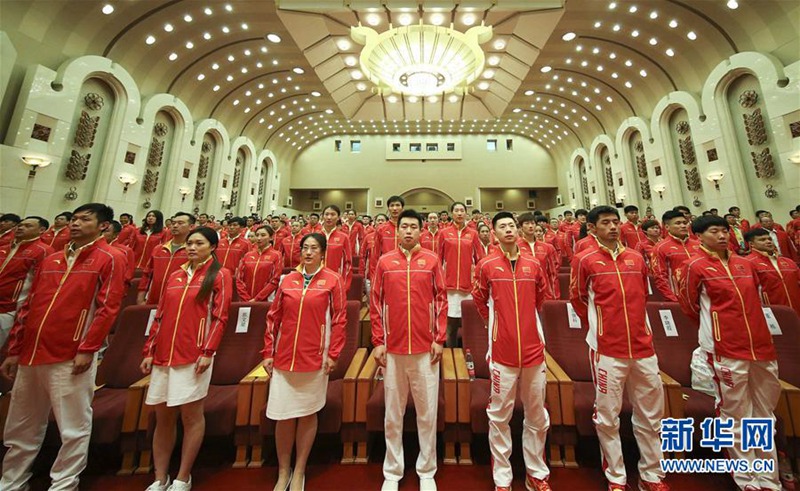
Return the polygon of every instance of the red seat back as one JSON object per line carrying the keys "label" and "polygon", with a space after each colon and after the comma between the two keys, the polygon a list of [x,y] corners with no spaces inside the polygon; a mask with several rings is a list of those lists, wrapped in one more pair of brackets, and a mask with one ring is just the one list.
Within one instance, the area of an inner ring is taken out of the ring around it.
{"label": "red seat back", "polygon": [[[684,314],[678,303],[672,302],[647,302],[647,315],[653,335],[654,346],[659,363],[659,368],[685,387],[691,387],[691,363],[693,351],[698,347],[698,323]],[[674,323],[679,336],[667,336],[660,314],[661,310],[671,312]]]}
{"label": "red seat back", "polygon": [[358,348],[359,340],[359,331],[361,303],[358,301],[350,300],[346,302],[346,308],[347,322],[345,328],[345,343],[337,363],[336,367],[329,377],[329,380],[335,380],[343,378]]}
{"label": "red seat back", "polygon": [[[215,356],[211,381],[211,385],[235,385],[257,365],[262,359],[261,351],[264,344],[264,335],[266,327],[266,316],[270,306],[271,302],[234,302],[230,304],[228,320],[219,346]],[[236,329],[240,308],[250,307],[250,315],[247,332],[236,333]]]}
{"label": "red seat back", "polygon": [[777,355],[780,378],[795,386],[800,386],[800,318],[794,310],[787,306],[776,305],[771,307],[774,315],[780,327],[782,334],[773,336],[773,340]]}
{"label": "red seat back", "polygon": [[347,293],[347,300],[354,300],[360,302],[362,298],[364,290],[364,276],[360,274],[353,274],[350,288]]}
{"label": "red seat back", "polygon": [[654,279],[648,277],[650,284],[649,282],[649,286],[650,292],[647,298],[647,302],[669,302],[664,296],[659,289],[655,287]]}
{"label": "red seat back", "polygon": [[488,334],[487,329],[483,320],[478,313],[473,300],[464,300],[462,303],[462,325],[461,329],[463,346],[465,350],[469,349],[472,356],[475,369],[475,374],[476,378],[485,379],[490,379],[488,364],[486,360],[486,356],[488,349]]}
{"label": "red seat back", "polygon": [[127,388],[144,376],[139,368],[142,358],[142,352],[146,337],[147,323],[157,307],[154,305],[136,305],[128,307],[121,311],[116,332],[108,348],[98,369],[98,378],[104,381],[106,386],[110,388]]}
{"label": "red seat back", "polygon": [[569,288],[570,282],[570,273],[558,273],[558,279],[560,290],[560,300],[569,300],[569,296],[570,292]]}
{"label": "red seat back", "polygon": [[545,337],[546,349],[572,380],[577,381],[592,382],[592,375],[588,355],[588,346],[586,342],[588,327],[582,323],[580,328],[569,328],[567,301],[563,300],[544,301],[542,312],[540,316]]}

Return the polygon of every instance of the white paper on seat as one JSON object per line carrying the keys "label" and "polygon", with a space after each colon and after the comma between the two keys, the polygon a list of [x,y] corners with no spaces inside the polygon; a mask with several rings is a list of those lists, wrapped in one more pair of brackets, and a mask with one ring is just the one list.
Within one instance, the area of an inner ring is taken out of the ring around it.
{"label": "white paper on seat", "polygon": [[238,312],[238,316],[236,326],[235,333],[247,333],[249,325],[249,320],[251,311],[251,307],[240,307]]}
{"label": "white paper on seat", "polygon": [[581,322],[580,318],[577,314],[570,302],[566,303],[568,314],[569,327],[575,329],[581,329]]}
{"label": "white paper on seat", "polygon": [[659,310],[659,313],[664,330],[667,337],[678,337],[679,335],[671,310]]}
{"label": "white paper on seat", "polygon": [[782,331],[774,313],[770,307],[762,307],[767,323],[769,331],[773,335],[782,335]]}
{"label": "white paper on seat", "polygon": [[149,335],[152,324],[153,324],[156,312],[157,309],[151,309],[149,316],[148,321],[145,332],[145,337],[148,337]]}

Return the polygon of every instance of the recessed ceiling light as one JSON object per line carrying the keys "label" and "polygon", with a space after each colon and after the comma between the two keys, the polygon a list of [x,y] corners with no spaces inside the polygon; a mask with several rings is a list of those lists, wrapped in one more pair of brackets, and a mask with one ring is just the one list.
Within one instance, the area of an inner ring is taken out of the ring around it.
{"label": "recessed ceiling light", "polygon": [[624,64],[628,67],[631,67],[633,64],[631,60],[629,59],[627,60],[626,60]]}
{"label": "recessed ceiling light", "polygon": [[619,76],[617,72],[614,72],[610,75],[615,79],[619,77],[617,76]]}
{"label": "recessed ceiling light", "polygon": [[548,65],[546,65],[542,67],[541,66],[540,71],[543,73],[547,73],[551,71],[552,69],[552,67]]}
{"label": "recessed ceiling light", "polygon": [[233,7],[229,4],[226,4],[224,8],[225,8],[226,11],[231,12],[233,11]]}
{"label": "recessed ceiling light", "polygon": [[169,60],[171,61],[175,61],[178,57],[177,53],[173,52],[168,57]]}
{"label": "recessed ceiling light", "polygon": [[588,61],[586,60],[582,60],[584,61],[580,61],[582,62],[580,63],[582,67],[584,67],[588,66]]}
{"label": "recessed ceiling light", "polygon": [[432,95],[427,98],[427,99],[429,103],[434,103],[438,102],[438,97],[434,95]]}
{"label": "recessed ceiling light", "polygon": [[417,96],[411,96],[407,99],[409,103],[417,103],[419,99]]}
{"label": "recessed ceiling light", "polygon": [[676,28],[678,27],[678,23],[677,20],[673,19],[668,24],[670,28]]}
{"label": "recessed ceiling light", "polygon": [[673,57],[674,55],[675,54],[673,49],[672,48],[668,48],[665,52],[668,56]]}
{"label": "recessed ceiling light", "polygon": [[297,74],[303,74],[304,72],[304,70],[300,67],[296,67],[292,69],[293,72]]}
{"label": "recessed ceiling light", "polygon": [[278,35],[274,33],[268,33],[266,37],[267,40],[273,43],[280,43],[282,38]]}
{"label": "recessed ceiling light", "polygon": [[206,75],[202,74],[203,73],[197,75],[197,80],[200,81],[204,80],[205,76]]}
{"label": "recessed ceiling light", "polygon": [[503,39],[499,39],[495,41],[493,45],[495,49],[500,50],[504,49],[506,45],[506,43]]}
{"label": "recessed ceiling light", "polygon": [[649,40],[649,44],[654,46],[658,44],[657,38],[654,37]]}
{"label": "recessed ceiling light", "polygon": [[229,62],[233,62],[235,59],[234,55],[230,54],[227,58]]}
{"label": "recessed ceiling light", "polygon": [[249,49],[247,49],[243,51],[244,55],[249,56],[251,56],[252,53],[251,52]]}
{"label": "recessed ceiling light", "polygon": [[348,39],[344,38],[340,38],[336,43],[338,48],[343,51],[349,50],[350,49],[352,45],[350,41]]}
{"label": "recessed ceiling light", "polygon": [[691,40],[696,40],[697,38],[697,36],[695,32],[693,31],[689,31],[687,34],[687,38]]}
{"label": "recessed ceiling light", "polygon": [[406,26],[410,25],[413,21],[413,17],[409,14],[407,13],[403,13],[405,14],[401,14],[398,18],[398,21],[401,25]]}
{"label": "recessed ceiling light", "polygon": [[219,91],[221,87],[219,85],[215,85],[212,90],[216,92],[217,91]]}
{"label": "recessed ceiling light", "polygon": [[156,38],[154,36],[150,35],[146,37],[145,42],[147,45],[151,45],[155,43],[156,42]]}
{"label": "recessed ceiling light", "polygon": [[499,65],[500,61],[500,58],[497,56],[490,56],[487,61],[490,66],[495,66]]}
{"label": "recessed ceiling light", "polygon": [[632,13],[636,13],[638,9],[637,6],[633,5],[629,7],[629,12]]}
{"label": "recessed ceiling light", "polygon": [[228,75],[226,78],[227,81],[229,82],[233,80],[233,76],[232,75]]}
{"label": "recessed ceiling light", "polygon": [[356,80],[359,80],[363,78],[363,74],[358,70],[355,70],[351,71],[351,77]]}
{"label": "recessed ceiling light", "polygon": [[592,49],[592,53],[594,54],[598,54],[600,51],[601,50],[597,47],[595,47]]}
{"label": "recessed ceiling light", "polygon": [[656,11],[652,11],[649,15],[650,19],[657,19],[658,17],[658,12]]}
{"label": "recessed ceiling light", "polygon": [[739,4],[738,4],[737,0],[728,0],[727,4],[726,4],[728,8],[733,10],[738,8]]}
{"label": "recessed ceiling light", "polygon": [[381,17],[377,14],[373,13],[366,16],[366,23],[372,26],[376,26],[380,24],[381,22]]}
{"label": "recessed ceiling light", "polygon": [[248,69],[246,67],[242,67],[241,69],[241,73],[245,74],[248,73]]}
{"label": "recessed ceiling light", "polygon": [[430,16],[430,22],[434,25],[442,25],[444,22],[445,18],[443,14],[439,13],[435,13]]}
{"label": "recessed ceiling light", "polygon": [[598,65],[596,68],[596,70],[602,72],[604,69],[602,65]]}
{"label": "recessed ceiling light", "polygon": [[174,29],[173,25],[169,23],[168,23],[164,25],[163,29],[167,32],[172,32]]}
{"label": "recessed ceiling light", "polygon": [[203,38],[206,40],[210,40],[212,36],[211,35],[209,32],[206,32],[203,34]]}
{"label": "recessed ceiling light", "polygon": [[477,20],[475,15],[471,13],[466,13],[468,14],[463,15],[461,19],[462,23],[469,26],[475,24],[476,20]]}
{"label": "recessed ceiling light", "polygon": [[226,34],[230,32],[230,29],[226,26],[224,26],[221,28],[222,32]]}
{"label": "recessed ceiling light", "polygon": [[487,90],[490,86],[489,82],[483,81],[479,83],[478,83],[477,87],[481,90]]}
{"label": "recessed ceiling light", "polygon": [[618,32],[621,28],[620,24],[615,24],[612,28],[613,31]]}
{"label": "recessed ceiling light", "polygon": [[572,32],[567,32],[562,36],[562,40],[566,41],[570,41],[574,40],[577,36],[576,33]]}
{"label": "recessed ceiling light", "polygon": [[[453,103],[457,103],[460,99],[458,95],[455,94],[451,94],[448,98],[449,102]],[[452,125],[452,122],[451,123]]]}
{"label": "recessed ceiling light", "polygon": [[531,89],[527,90],[523,93],[527,96],[530,96],[534,94],[536,92],[533,90],[529,90]]}
{"label": "recessed ceiling light", "polygon": [[617,3],[615,2],[611,2],[610,4],[609,2],[608,8],[611,10],[615,9],[617,7]]}
{"label": "recessed ceiling light", "polygon": [[624,85],[628,88],[632,88],[632,85],[630,81],[626,81]]}
{"label": "recessed ceiling light", "polygon": [[631,36],[634,37],[634,38],[639,36],[639,32],[638,30],[634,30],[631,32]]}
{"label": "recessed ceiling light", "polygon": [[489,79],[495,76],[495,71],[491,69],[488,69],[484,71],[483,76],[485,78]]}
{"label": "recessed ceiling light", "polygon": [[364,83],[363,82],[356,84],[356,86],[357,90],[362,91],[366,91],[367,87],[368,86]]}
{"label": "recessed ceiling light", "polygon": [[218,70],[219,68],[219,64],[215,63],[213,64],[212,64],[211,68],[214,70]]}
{"label": "recessed ceiling light", "polygon": [[211,8],[207,7],[204,9],[204,13],[209,16],[213,14],[213,12]]}
{"label": "recessed ceiling light", "polygon": [[565,58],[565,62],[566,64],[570,64],[572,63],[572,59],[571,58],[567,58],[566,60]]}
{"label": "recessed ceiling light", "polygon": [[185,43],[185,45],[187,49],[193,49],[194,45],[193,42],[189,41]]}
{"label": "recessed ceiling light", "polygon": [[101,10],[103,14],[108,15],[109,15],[114,12],[114,8],[111,4],[107,4],[103,6]]}
{"label": "recessed ceiling light", "polygon": [[183,17],[183,20],[188,23],[192,22],[193,19],[191,15],[187,14]]}
{"label": "recessed ceiling light", "polygon": [[243,24],[242,22],[241,27],[244,30],[248,30],[249,28],[248,24],[244,23]]}

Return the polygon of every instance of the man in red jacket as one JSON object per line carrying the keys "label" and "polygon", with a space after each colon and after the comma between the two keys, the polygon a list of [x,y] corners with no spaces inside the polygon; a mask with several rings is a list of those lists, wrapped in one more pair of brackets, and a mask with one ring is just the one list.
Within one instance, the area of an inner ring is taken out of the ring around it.
{"label": "man in red jacket", "polygon": [[352,282],[352,250],[348,233],[344,231],[337,225],[340,217],[340,208],[336,205],[328,205],[323,212],[322,233],[326,237],[327,245],[324,261],[325,266],[342,275],[344,291],[346,296]]}
{"label": "man in red jacket", "polygon": [[302,223],[298,220],[293,220],[290,226],[290,233],[283,238],[280,244],[276,244],[284,259],[284,268],[295,268],[300,264],[301,256],[300,243],[304,235],[302,233]]}
{"label": "man in red jacket", "polygon": [[636,250],[639,243],[645,239],[644,235],[640,227],[639,220],[639,210],[637,206],[633,205],[628,205],[624,207],[624,211],[627,221],[621,225],[620,229],[621,233],[621,242],[628,248]]}
{"label": "man in red jacket", "polygon": [[668,233],[665,238],[654,247],[650,260],[651,272],[656,287],[668,301],[677,301],[678,282],[677,273],[693,254],[699,251],[700,245],[697,240],[689,236],[688,230],[689,222],[681,211],[669,210],[662,215],[662,222]]}
{"label": "man in red jacket", "polygon": [[354,258],[358,255],[362,247],[365,231],[363,224],[357,219],[355,210],[351,209],[344,212],[344,217],[345,219],[342,225],[342,230],[348,234],[351,247],[351,254]]}
{"label": "man in red jacket", "polygon": [[375,260],[375,264],[384,253],[395,250],[398,246],[399,237],[398,226],[399,217],[404,208],[405,202],[403,198],[399,196],[391,196],[387,201],[387,205],[389,213],[387,222],[380,226],[376,226],[376,235],[373,248],[371,255]]}
{"label": "man in red jacket", "polygon": [[15,239],[12,243],[0,246],[0,348],[3,347],[13,325],[18,308],[27,298],[35,272],[42,260],[54,251],[40,240],[41,235],[48,229],[48,223],[45,218],[34,216],[29,216],[22,220],[14,230]]}
{"label": "man in red jacket", "polygon": [[439,226],[439,215],[433,211],[427,214],[427,223],[421,234],[420,242],[422,247],[434,252],[438,252],[442,234],[442,230]]}
{"label": "man in red jacket", "polygon": [[117,240],[122,244],[132,248],[135,241],[135,236],[137,232],[137,228],[132,215],[127,213],[122,213],[119,221],[122,227],[122,230],[119,234]]}
{"label": "man in red jacket", "polygon": [[422,218],[413,210],[405,210],[398,217],[400,247],[386,253],[377,262],[370,299],[370,313],[372,328],[373,355],[379,365],[384,368],[386,457],[383,465],[384,481],[381,491],[396,491],[404,473],[403,437],[403,420],[409,391],[413,398],[417,416],[417,429],[420,451],[415,468],[420,479],[420,491],[435,491],[436,455],[436,424],[438,400],[439,368],[447,327],[447,298],[442,268],[437,255],[419,246],[420,233],[423,223]]}
{"label": "man in red jacket", "polygon": [[663,457],[659,434],[664,404],[664,394],[646,311],[647,285],[647,269],[641,254],[625,247],[619,242],[620,222],[617,210],[609,206],[600,206],[592,209],[587,218],[589,230],[597,237],[598,247],[588,249],[573,258],[570,285],[570,301],[583,323],[588,325],[587,343],[596,391],[593,420],[600,443],[604,471],[610,491],[625,491],[627,480],[619,432],[619,414],[626,391],[633,408],[632,424],[640,455],[638,466],[640,480],[638,489],[648,491],[668,491],[659,462]]}
{"label": "man in red jacket", "polygon": [[4,443],[8,450],[4,459],[0,490],[25,489],[31,476],[30,469],[43,441],[51,409],[57,423],[62,444],[51,470],[52,489],[78,489],[79,475],[86,466],[92,425],[92,404],[96,367],[96,356],[118,313],[123,292],[124,266],[101,235],[113,218],[113,210],[104,204],[90,203],[75,209],[70,225],[71,242],[65,250],[51,254],[42,261],[33,281],[30,295],[20,308],[9,338],[8,356],[0,368],[3,377],[16,378],[4,434]]}
{"label": "man in red jacket", "polygon": [[763,213],[759,219],[758,227],[767,231],[772,239],[778,254],[796,262],[798,261],[798,253],[795,245],[786,232],[780,228],[780,225],[775,223],[772,215],[768,213]]}
{"label": "man in red jacket", "polygon": [[754,228],[744,235],[752,250],[751,254],[746,257],[753,265],[759,280],[762,303],[767,306],[774,305],[785,305],[793,309],[800,315],[800,272],[797,265],[789,259],[778,254],[775,245],[769,232],[763,228]]}
{"label": "man in red jacket", "polygon": [[[730,459],[745,459],[751,463],[756,459],[767,459],[777,463],[777,452],[758,449],[742,450],[740,430],[742,418],[766,418],[774,420],[774,411],[781,393],[775,349],[760,302],[758,277],[752,262],[728,251],[729,230],[726,221],[721,217],[706,216],[696,219],[692,226],[703,246],[681,270],[680,295],[681,308],[688,316],[699,321],[699,346],[706,354],[708,363],[713,371],[717,389],[716,400],[717,412],[721,419],[734,419],[734,444],[726,450]],[[733,476],[736,483],[741,489],[782,489],[776,465],[774,472],[750,473],[735,472]]]}
{"label": "man in red jacket", "polygon": [[461,326],[461,301],[471,299],[472,281],[474,274],[474,267],[477,261],[479,242],[477,231],[470,228],[466,225],[466,206],[460,202],[454,202],[449,209],[453,219],[453,225],[442,231],[438,254],[442,264],[447,289],[448,311],[447,347],[457,347],[458,339],[458,332]]}
{"label": "man in red jacket", "polygon": [[15,227],[21,222],[21,218],[18,215],[11,213],[0,215],[0,246],[10,244],[15,239]]}
{"label": "man in red jacket", "polygon": [[120,222],[113,220],[103,234],[106,241],[114,250],[118,251],[120,255],[124,257],[125,265],[125,278],[124,282],[126,292],[130,285],[135,272],[135,254],[132,248],[120,242],[119,237],[123,228]]}
{"label": "man in red jacket", "polygon": [[54,220],[53,226],[44,233],[41,238],[42,242],[51,247],[55,251],[59,251],[63,250],[64,246],[70,242],[70,231],[68,226],[71,219],[71,212],[65,211],[56,216]]}
{"label": "man in red jacket", "polygon": [[493,465],[492,469],[495,491],[510,491],[513,476],[510,461],[512,439],[509,425],[518,391],[524,410],[522,443],[526,472],[526,489],[533,491],[551,491],[548,482],[549,470],[544,459],[546,438],[549,427],[549,417],[544,405],[546,382],[546,368],[544,364],[544,339],[538,320],[538,312],[545,299],[547,288],[542,266],[532,255],[522,254],[516,242],[517,233],[513,215],[509,212],[498,212],[493,219],[493,227],[501,247],[479,262],[476,269],[476,279],[472,293],[477,310],[489,330],[489,344],[487,355],[492,381],[487,413],[489,421],[489,442]]}
{"label": "man in red jacket", "polygon": [[[178,212],[172,218],[172,223],[170,228],[171,239],[155,248],[144,266],[138,288],[137,301],[138,305],[150,304],[154,305],[158,304],[169,276],[187,262],[186,240],[195,223],[195,216],[185,212]],[[237,262],[233,267],[239,267]]]}
{"label": "man in red jacket", "polygon": [[359,267],[359,271],[364,277],[365,291],[369,297],[371,290],[371,279],[374,273],[375,266],[379,258],[373,256],[375,251],[376,229],[388,221],[388,217],[382,213],[375,216],[375,228],[368,229],[364,239],[364,245],[360,252]]}
{"label": "man in red jacket", "polygon": [[228,269],[233,277],[241,259],[250,249],[251,243],[246,239],[244,231],[246,223],[245,219],[238,217],[233,217],[228,220],[228,237],[221,239],[215,253],[217,259],[223,266]]}
{"label": "man in red jacket", "polygon": [[310,213],[308,222],[305,226],[302,231],[302,235],[304,236],[311,233],[321,233],[322,229],[322,225],[320,222],[320,217],[318,213]]}

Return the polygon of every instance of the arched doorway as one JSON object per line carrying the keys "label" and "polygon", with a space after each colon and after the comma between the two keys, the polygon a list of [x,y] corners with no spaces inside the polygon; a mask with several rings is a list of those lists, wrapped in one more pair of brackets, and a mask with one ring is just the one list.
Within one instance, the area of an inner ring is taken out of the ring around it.
{"label": "arched doorway", "polygon": [[419,212],[439,211],[448,209],[454,200],[451,196],[437,189],[431,188],[415,188],[405,192],[400,195],[405,201],[405,208],[412,208]]}

